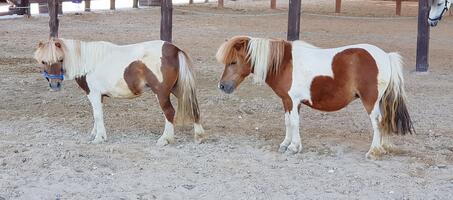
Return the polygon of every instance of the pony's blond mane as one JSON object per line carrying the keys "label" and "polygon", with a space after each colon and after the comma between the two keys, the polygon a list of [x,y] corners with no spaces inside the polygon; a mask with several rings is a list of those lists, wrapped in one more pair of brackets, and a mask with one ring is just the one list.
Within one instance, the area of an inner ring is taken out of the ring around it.
{"label": "pony's blond mane", "polygon": [[[110,48],[115,45],[104,41],[96,42],[86,42],[75,40],[66,39],[60,38],[51,38],[50,40],[44,43],[40,43],[37,49],[34,54],[34,57],[38,62],[55,63],[63,59],[63,68],[65,71],[65,76],[67,79],[71,79],[86,75],[88,73],[94,69],[94,67],[98,65],[98,63],[102,62],[106,59]],[[57,47],[58,43],[61,47]]]}
{"label": "pony's blond mane", "polygon": [[245,45],[248,40],[249,42],[250,38],[251,37],[245,36],[236,36],[232,38],[223,43],[218,50],[216,54],[216,58],[218,62],[224,64],[228,64],[232,62],[237,60],[239,54],[241,53],[246,54],[246,48],[241,48],[239,51],[236,49],[237,45]]}
{"label": "pony's blond mane", "polygon": [[[265,81],[268,73],[275,74],[279,72],[284,58],[285,52],[285,46],[287,42],[283,40],[276,39],[254,38],[246,36],[236,36],[222,44],[218,51],[216,55],[218,62],[225,64],[227,64],[237,60],[239,54],[244,53],[246,61],[250,61],[251,65],[253,69],[254,78],[255,82],[260,83]],[[240,48],[242,44],[243,46],[238,51],[238,44]],[[248,45],[244,46],[247,44],[245,41],[248,41]]]}

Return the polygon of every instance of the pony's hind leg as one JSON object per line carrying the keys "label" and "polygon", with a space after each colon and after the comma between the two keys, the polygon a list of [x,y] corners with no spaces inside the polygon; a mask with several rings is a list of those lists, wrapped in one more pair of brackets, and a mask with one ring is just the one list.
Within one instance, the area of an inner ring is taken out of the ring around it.
{"label": "pony's hind leg", "polygon": [[202,126],[199,122],[195,122],[193,125],[194,127],[194,138],[197,143],[201,143],[205,140],[207,136]]}
{"label": "pony's hind leg", "polygon": [[380,130],[379,125],[379,124],[382,119],[381,112],[379,106],[379,102],[376,102],[374,107],[373,109],[369,115],[373,129],[373,137],[371,146],[369,151],[367,152],[366,157],[372,159],[376,159],[387,153],[383,146],[382,147],[383,136]]}
{"label": "pony's hind leg", "polygon": [[381,139],[382,146],[388,154],[389,153],[395,152],[395,150],[396,150],[394,145],[391,141],[390,138],[390,134],[383,133],[384,135],[382,137],[382,141]]}
{"label": "pony's hind leg", "polygon": [[173,125],[174,120],[175,112],[174,108],[171,103],[169,96],[170,95],[158,95],[157,97],[159,101],[159,103],[164,113],[165,117],[165,126],[164,131],[161,137],[158,139],[157,144],[159,146],[164,146],[168,144],[173,143],[174,139],[174,123]]}
{"label": "pony's hind leg", "polygon": [[102,103],[101,94],[93,91],[88,95],[88,98],[92,106],[93,111],[94,123],[93,128],[91,134],[90,142],[94,144],[102,142],[106,140],[107,140],[106,132],[105,130],[103,118],[103,114]]}

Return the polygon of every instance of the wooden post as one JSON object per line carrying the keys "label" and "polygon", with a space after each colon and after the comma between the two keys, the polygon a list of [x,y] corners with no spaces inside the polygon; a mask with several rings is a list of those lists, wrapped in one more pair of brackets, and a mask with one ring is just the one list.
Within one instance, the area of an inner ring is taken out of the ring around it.
{"label": "wooden post", "polygon": [[402,15],[401,14],[402,0],[396,0],[396,15],[398,16]]}
{"label": "wooden post", "polygon": [[224,6],[224,0],[218,0],[218,6],[219,8],[223,8]]}
{"label": "wooden post", "polygon": [[91,7],[91,0],[85,0],[85,12],[90,12],[91,10],[90,5]]}
{"label": "wooden post", "polygon": [[50,37],[58,37],[58,33],[59,23],[58,16],[59,0],[48,0],[48,9],[50,18],[49,23],[50,33]]}
{"label": "wooden post", "polygon": [[429,27],[428,22],[429,10],[430,8],[427,0],[420,0],[419,2],[418,25],[417,48],[416,57],[416,71],[419,72],[426,72],[428,69],[429,63],[428,65],[429,41]]}
{"label": "wooden post", "polygon": [[300,27],[301,6],[301,0],[289,0],[288,20],[288,25],[287,40],[292,41],[297,40],[299,39]]}
{"label": "wooden post", "polygon": [[160,35],[160,39],[166,41],[171,42],[172,40],[172,11],[173,9],[172,4],[172,0],[162,0],[161,5],[161,18]]}
{"label": "wooden post", "polygon": [[133,0],[133,8],[138,8],[138,0]]}
{"label": "wooden post", "polygon": [[193,0],[189,0],[189,4],[193,4],[194,3]]}
{"label": "wooden post", "polygon": [[336,0],[335,5],[335,13],[340,13],[341,11],[341,0]]}
{"label": "wooden post", "polygon": [[276,0],[271,0],[270,5],[271,9],[276,9]]}
{"label": "wooden post", "polygon": [[115,0],[110,0],[110,10],[115,10]]}
{"label": "wooden post", "polygon": [[18,12],[21,13],[28,17],[32,16],[31,15],[30,8],[30,4],[29,0],[22,0],[20,6],[21,8],[22,6],[21,11]]}

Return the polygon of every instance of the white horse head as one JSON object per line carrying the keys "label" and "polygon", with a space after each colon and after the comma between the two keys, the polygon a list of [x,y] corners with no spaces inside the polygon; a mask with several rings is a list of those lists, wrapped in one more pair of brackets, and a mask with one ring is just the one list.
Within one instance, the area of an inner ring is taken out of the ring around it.
{"label": "white horse head", "polygon": [[453,0],[431,0],[431,7],[429,15],[428,22],[430,26],[436,26],[438,22],[442,19],[442,15],[447,11],[448,11],[451,5],[452,1]]}

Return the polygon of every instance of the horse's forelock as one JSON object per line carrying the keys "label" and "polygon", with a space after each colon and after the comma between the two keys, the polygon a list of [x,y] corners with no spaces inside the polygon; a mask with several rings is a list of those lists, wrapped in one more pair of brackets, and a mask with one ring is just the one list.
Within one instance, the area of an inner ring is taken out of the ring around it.
{"label": "horse's forelock", "polygon": [[45,42],[40,42],[34,54],[34,58],[39,62],[45,61],[46,62],[51,63],[55,63],[64,58],[64,48],[66,48],[63,41],[64,40],[52,38],[49,41]]}
{"label": "horse's forelock", "polygon": [[251,39],[247,36],[236,36],[223,43],[218,50],[216,54],[216,58],[218,62],[225,64],[231,63],[232,62],[236,60],[240,52],[245,54],[246,50],[247,41]]}

